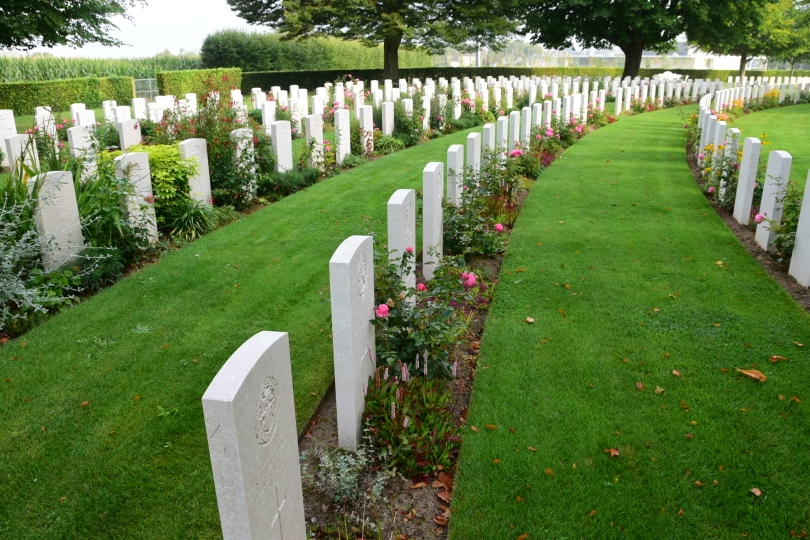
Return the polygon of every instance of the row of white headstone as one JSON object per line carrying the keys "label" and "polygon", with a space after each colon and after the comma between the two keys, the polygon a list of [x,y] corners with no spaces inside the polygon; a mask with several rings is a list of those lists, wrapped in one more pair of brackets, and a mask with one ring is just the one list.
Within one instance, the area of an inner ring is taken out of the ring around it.
{"label": "row of white headstone", "polygon": [[[746,137],[743,142],[741,157],[738,161],[741,133],[738,128],[729,128],[725,121],[720,120],[710,107],[713,96],[708,94],[701,102],[698,120],[700,131],[697,150],[702,157],[701,164],[713,170],[709,174],[713,174],[725,159],[731,167],[739,164],[739,176],[734,201],[733,218],[742,225],[749,225],[763,142],[755,137]],[[787,152],[779,150],[769,152],[761,201],[758,214],[766,218],[756,225],[755,242],[764,250],[773,252],[776,248],[776,236],[770,227],[780,224],[784,208],[783,199],[790,177],[793,157]],[[810,286],[810,191],[810,174],[808,174],[789,271],[800,285]],[[720,183],[720,195],[725,196],[726,186]],[[709,144],[714,148],[714,152],[705,152]]]}

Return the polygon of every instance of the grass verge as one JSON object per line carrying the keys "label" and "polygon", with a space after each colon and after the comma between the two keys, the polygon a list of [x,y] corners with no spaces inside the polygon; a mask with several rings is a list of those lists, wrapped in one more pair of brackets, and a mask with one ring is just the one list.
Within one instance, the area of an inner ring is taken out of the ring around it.
{"label": "grass verge", "polygon": [[[810,423],[803,401],[807,398],[807,352],[810,345],[810,318],[746,252],[697,188],[684,159],[684,133],[679,108],[625,118],[584,138],[541,175],[524,207],[513,232],[482,344],[468,424],[461,453],[450,530],[452,538],[584,538],[741,538],[783,538],[809,527]],[[734,368],[761,370],[769,379],[763,384],[740,375]],[[784,356],[788,361],[769,362],[771,355]]]}
{"label": "grass verge", "polygon": [[331,382],[333,374],[327,263],[336,248],[347,236],[371,231],[386,232],[386,201],[397,188],[421,188],[423,166],[429,161],[444,161],[448,145],[463,142],[468,132],[461,132],[385,157],[329,179],[267,207],[162,258],[159,263],[120,281],[114,286],[46,322],[0,349],[0,464],[0,536],[18,539],[67,538],[220,538],[220,530],[200,398],[221,365],[240,344],[261,329],[289,331],[298,425],[302,428]]}

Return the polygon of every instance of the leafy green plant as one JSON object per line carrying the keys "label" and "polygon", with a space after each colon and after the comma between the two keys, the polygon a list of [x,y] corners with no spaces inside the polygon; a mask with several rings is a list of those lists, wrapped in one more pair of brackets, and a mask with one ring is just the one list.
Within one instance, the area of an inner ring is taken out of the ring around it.
{"label": "leafy green plant", "polygon": [[375,450],[368,445],[360,445],[355,453],[332,447],[318,447],[302,452],[300,457],[302,478],[309,484],[313,485],[321,494],[338,504],[356,501],[366,493],[364,477],[372,477],[370,489],[372,501],[382,501],[382,491],[387,480],[394,476],[395,472],[385,467],[376,472],[372,471],[378,460]]}
{"label": "leafy green plant", "polygon": [[405,144],[400,139],[390,136],[382,135],[375,139],[375,153],[382,155],[388,154],[405,149]]}
{"label": "leafy green plant", "polygon": [[187,242],[192,241],[214,230],[217,226],[217,218],[211,206],[188,197],[181,197],[166,211],[165,226],[171,237]]}
{"label": "leafy green plant", "polygon": [[404,380],[393,376],[389,369],[379,367],[371,381],[366,395],[365,422],[373,444],[388,465],[408,478],[450,468],[456,459],[461,443],[457,421],[453,415],[452,394],[445,382],[419,378]]}

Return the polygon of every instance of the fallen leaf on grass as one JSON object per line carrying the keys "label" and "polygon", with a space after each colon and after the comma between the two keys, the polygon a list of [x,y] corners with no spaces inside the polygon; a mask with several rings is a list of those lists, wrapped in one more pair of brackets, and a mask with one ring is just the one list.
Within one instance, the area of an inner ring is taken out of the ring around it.
{"label": "fallen leaf on grass", "polygon": [[449,504],[452,500],[452,494],[449,490],[445,490],[436,494],[443,501]]}
{"label": "fallen leaf on grass", "polygon": [[757,497],[761,496],[761,490],[755,487],[754,487],[749,491]]}
{"label": "fallen leaf on grass", "polygon": [[776,363],[780,361],[787,361],[787,358],[783,357],[784,356],[772,355],[769,360],[773,363]]}
{"label": "fallen leaf on grass", "polygon": [[681,377],[681,373],[677,370],[673,370],[672,373],[673,376],[677,377]]}
{"label": "fallen leaf on grass", "polygon": [[793,342],[796,346],[801,347],[805,346],[802,344],[804,343],[797,342]]}
{"label": "fallen leaf on grass", "polygon": [[715,481],[714,479],[712,483],[713,485],[714,486],[715,486],[719,485],[719,481],[715,479]]}
{"label": "fallen leaf on grass", "polygon": [[609,449],[604,449],[604,452],[609,454],[609,455],[611,459],[614,457],[619,455],[619,450],[615,448],[607,448]]}
{"label": "fallen leaf on grass", "polygon": [[532,452],[537,452],[537,449],[533,447],[529,446],[531,447],[528,447],[528,450]]}
{"label": "fallen leaf on grass", "polygon": [[767,378],[761,371],[757,370],[745,370],[738,368],[734,368],[739,372],[751,379],[756,380],[760,382],[766,382]]}
{"label": "fallen leaf on grass", "polygon": [[697,487],[703,487],[704,485],[703,483],[699,481],[695,481],[694,484]]}
{"label": "fallen leaf on grass", "polygon": [[497,428],[497,426],[493,424],[487,424],[485,427],[488,429],[492,430],[496,430]]}
{"label": "fallen leaf on grass", "polygon": [[660,387],[656,387],[654,391],[654,393],[658,395],[662,394],[665,390],[664,389]]}
{"label": "fallen leaf on grass", "polygon": [[90,401],[83,401],[80,405],[80,407],[88,407],[90,405]]}
{"label": "fallen leaf on grass", "polygon": [[801,403],[801,400],[796,396],[792,396],[794,397],[791,397],[790,401],[797,403]]}
{"label": "fallen leaf on grass", "polygon": [[519,503],[523,501],[522,497],[518,496],[516,496],[515,500],[518,504]]}
{"label": "fallen leaf on grass", "polygon": [[678,512],[679,517],[684,515],[684,510],[682,509],[681,508]]}
{"label": "fallen leaf on grass", "polygon": [[529,317],[527,317],[524,321],[531,324],[536,322],[535,321],[533,318]]}
{"label": "fallen leaf on grass", "polygon": [[784,395],[779,395],[778,394],[777,399],[781,401],[785,399]]}
{"label": "fallen leaf on grass", "polygon": [[567,317],[567,313],[562,309],[558,309],[558,311],[563,317]]}
{"label": "fallen leaf on grass", "polygon": [[639,382],[638,381],[635,385],[638,390],[641,391],[645,388],[644,387],[643,383]]}
{"label": "fallen leaf on grass", "polygon": [[501,460],[497,458],[494,458],[492,462],[497,465],[501,463]]}
{"label": "fallen leaf on grass", "polygon": [[476,433],[478,433],[479,430],[478,429],[475,425],[472,425],[471,428],[472,431]]}
{"label": "fallen leaf on grass", "polygon": [[688,433],[687,435],[686,433],[686,438],[691,440],[694,439],[694,435],[690,433]]}
{"label": "fallen leaf on grass", "polygon": [[523,534],[516,539],[518,540],[527,540],[528,538],[528,533],[525,533]]}
{"label": "fallen leaf on grass", "polygon": [[548,468],[547,468],[544,470],[545,474],[550,476],[554,475],[554,471],[552,469]]}
{"label": "fallen leaf on grass", "polygon": [[596,510],[591,510],[593,511],[590,511],[588,515],[590,516],[588,517],[593,517],[595,516],[597,512]]}
{"label": "fallen leaf on grass", "polygon": [[793,538],[805,538],[808,534],[806,530],[801,530],[798,534],[795,530],[791,530],[790,533],[790,537]]}

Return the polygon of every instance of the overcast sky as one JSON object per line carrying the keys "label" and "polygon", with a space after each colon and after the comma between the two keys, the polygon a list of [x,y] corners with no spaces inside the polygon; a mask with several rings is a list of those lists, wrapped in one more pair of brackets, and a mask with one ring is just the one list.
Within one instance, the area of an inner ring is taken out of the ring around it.
{"label": "overcast sky", "polygon": [[129,11],[132,21],[117,19],[113,21],[120,29],[112,35],[130,46],[116,48],[91,44],[79,49],[61,46],[50,49],[39,48],[35,52],[48,52],[56,56],[109,57],[143,57],[152,56],[167,49],[176,54],[181,50],[198,52],[206,36],[218,30],[234,28],[255,30],[260,28],[250,26],[233,12],[225,0],[147,0],[147,5],[133,8]]}

